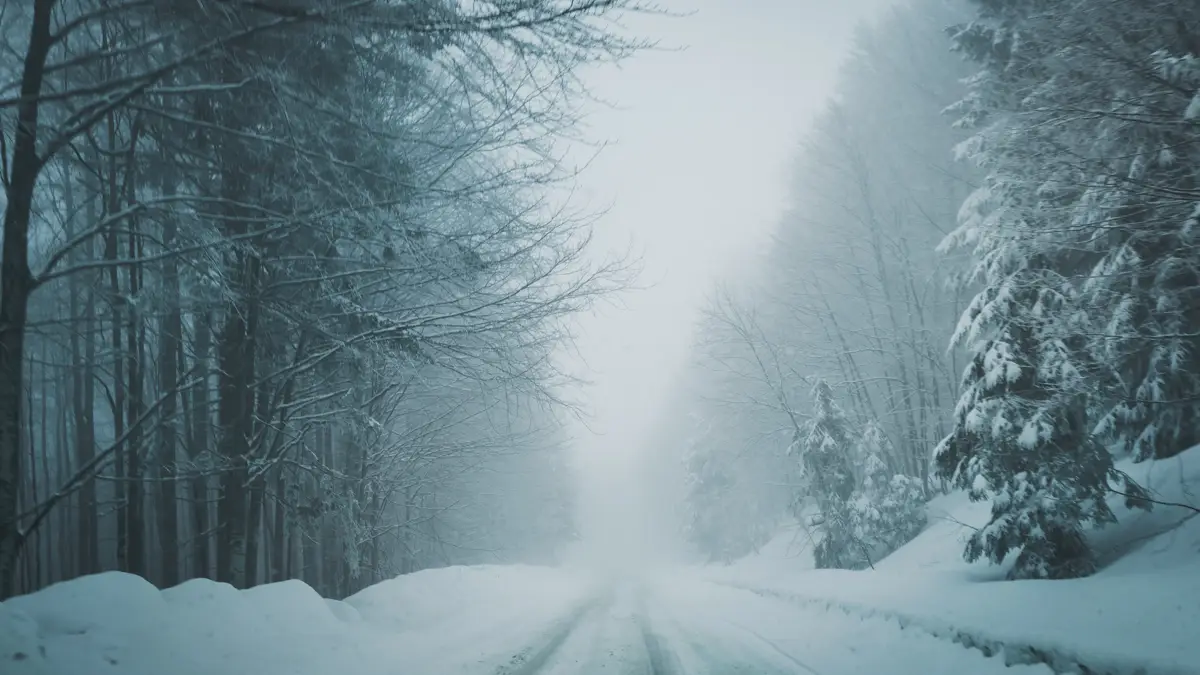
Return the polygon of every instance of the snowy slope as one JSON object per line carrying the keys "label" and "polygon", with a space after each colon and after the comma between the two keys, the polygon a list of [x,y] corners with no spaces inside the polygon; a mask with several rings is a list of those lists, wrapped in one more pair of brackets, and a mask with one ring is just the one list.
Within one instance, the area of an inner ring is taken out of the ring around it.
{"label": "snowy slope", "polygon": [[[986,503],[971,504],[961,493],[935,499],[929,506],[930,524],[922,534],[868,571],[812,570],[811,554],[797,555],[796,543],[784,548],[783,540],[795,541],[795,533],[785,533],[756,556],[725,568],[707,568],[697,573],[704,578],[804,604],[823,606],[859,615],[890,616],[913,628],[958,641],[973,642],[989,650],[1040,652],[1042,657],[1086,665],[1099,672],[1126,673],[1146,665],[1160,673],[1200,673],[1200,519],[1195,512],[1181,507],[1157,506],[1150,513],[1124,510],[1119,497],[1112,501],[1120,522],[1093,534],[1093,543],[1107,566],[1091,578],[1065,581],[1002,581],[1005,569],[982,563],[968,564],[961,559],[962,542],[970,528],[985,524],[990,510]],[[1155,500],[1200,505],[1200,447],[1168,460],[1120,467],[1152,491]]]}
{"label": "snowy slope", "polygon": [[244,591],[206,580],[194,580],[161,592],[139,577],[118,573],[100,574],[60,584],[0,604],[0,670],[6,675],[212,675],[272,675],[326,673],[439,675],[492,670],[537,635],[548,631],[591,599],[594,589],[588,577],[549,568],[526,566],[480,566],[428,570],[377,584],[341,602],[324,599],[298,580],[271,584]]}

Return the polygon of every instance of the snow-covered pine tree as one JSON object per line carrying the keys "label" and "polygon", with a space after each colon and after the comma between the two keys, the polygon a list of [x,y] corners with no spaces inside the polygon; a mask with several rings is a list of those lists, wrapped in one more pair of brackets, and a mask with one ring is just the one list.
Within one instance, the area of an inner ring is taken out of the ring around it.
{"label": "snow-covered pine tree", "polygon": [[862,459],[862,483],[848,504],[849,523],[855,538],[862,543],[868,558],[862,562],[868,565],[894,551],[920,533],[927,523],[923,488],[919,479],[901,474],[894,474],[883,460],[894,452],[890,441],[876,422],[871,421],[867,425],[859,441],[859,455]]}
{"label": "snow-covered pine tree", "polygon": [[957,407],[952,431],[936,450],[937,475],[968,491],[972,500],[992,499],[991,522],[970,537],[964,554],[969,562],[984,557],[1001,564],[1012,551],[1019,550],[1010,578],[1060,578],[1087,575],[1095,566],[1084,536],[1085,525],[1110,523],[1114,518],[1106,503],[1107,479],[1113,471],[1111,457],[1089,433],[1087,397],[1074,393],[1081,385],[1078,344],[1067,338],[1057,315],[1063,310],[1062,293],[1047,282],[1047,272],[1033,268],[1030,260],[1016,256],[1015,238],[987,237],[976,249],[982,260],[1010,259],[1013,263],[983,270],[985,287],[968,307],[955,338],[968,344],[973,354],[962,379],[963,393]]}
{"label": "snow-covered pine tree", "polygon": [[988,172],[984,184],[963,206],[960,225],[943,243],[942,248],[972,247],[977,262],[969,281],[982,287],[962,316],[952,342],[966,346],[973,356],[965,371],[952,431],[936,448],[937,474],[968,490],[972,500],[992,499],[992,520],[970,538],[964,554],[969,561],[985,557],[998,564],[1017,551],[1010,578],[1058,578],[1085,575],[1094,570],[1094,559],[1084,535],[1085,528],[1115,519],[1106,502],[1110,481],[1122,478],[1113,468],[1112,458],[1093,433],[1091,413],[1098,401],[1102,369],[1090,351],[1093,320],[1084,309],[1079,280],[1099,258],[1086,244],[1094,232],[1070,225],[1070,214],[1087,189],[1089,174],[1069,145],[1078,142],[1038,116],[1061,91],[1074,91],[1078,85],[1060,71],[1053,44],[1030,39],[1029,21],[1062,21],[1055,13],[1066,4],[1038,0],[991,0],[980,3],[980,20],[957,29],[956,46],[982,66],[966,99],[954,107],[962,123],[978,130],[959,150]]}
{"label": "snow-covered pine tree", "polygon": [[1070,11],[1043,40],[1051,41],[1062,58],[1060,66],[1075,80],[1089,80],[1069,107],[1048,102],[1042,117],[1070,139],[1083,139],[1074,150],[1089,179],[1071,215],[1071,226],[1089,232],[1091,248],[1100,258],[1086,276],[1083,299],[1096,322],[1092,349],[1110,369],[1097,432],[1137,460],[1170,457],[1200,442],[1200,232],[1196,228],[1200,205],[1200,4],[1171,2],[1128,3],[1115,0],[1073,2],[1059,11]]}
{"label": "snow-covered pine tree", "polygon": [[[804,426],[802,435],[792,447],[792,452],[798,452],[803,479],[808,485],[807,496],[812,498],[819,510],[821,538],[814,549],[814,559],[817,568],[855,568],[863,558],[862,544],[854,538],[849,520],[848,503],[855,486],[850,460],[853,444],[849,421],[834,399],[832,388],[823,380],[818,380],[812,390],[814,409],[813,417]],[[805,500],[798,500],[795,509],[797,516],[801,516]]]}
{"label": "snow-covered pine tree", "polygon": [[[1106,368],[1093,374],[1100,395],[1093,400],[1099,438],[1140,460],[1172,456],[1200,441],[1200,248],[1196,232],[1200,154],[1200,102],[1200,4],[1155,0],[1133,3],[1121,0],[978,0],[979,20],[957,31],[959,49],[984,65],[961,112],[968,121],[997,122],[1007,133],[984,135],[988,155],[1029,163],[1027,190],[1054,194],[1050,223],[1064,239],[1072,238],[1075,262],[1070,279],[1082,288],[1074,303],[1091,318],[1083,330],[1092,338],[1086,348]],[[1023,146],[1036,141],[1040,147],[1033,153]]]}
{"label": "snow-covered pine tree", "polygon": [[893,473],[886,460],[895,454],[894,446],[880,424],[874,420],[869,420],[856,444],[856,460],[859,464],[860,482],[860,492],[872,492],[885,484]]}

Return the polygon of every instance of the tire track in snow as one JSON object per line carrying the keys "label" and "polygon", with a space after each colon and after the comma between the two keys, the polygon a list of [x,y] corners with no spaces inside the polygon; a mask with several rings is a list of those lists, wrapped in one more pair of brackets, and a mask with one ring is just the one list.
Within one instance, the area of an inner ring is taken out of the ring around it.
{"label": "tire track in snow", "polygon": [[591,600],[582,604],[564,619],[547,635],[545,640],[526,647],[511,657],[510,661],[495,670],[493,675],[535,675],[546,666],[567,640],[589,616],[604,612],[614,601],[610,592],[596,596]]}
{"label": "tire track in snow", "polygon": [[685,675],[674,654],[665,648],[661,639],[650,630],[646,618],[642,615],[638,620],[646,647],[650,671],[650,675]]}
{"label": "tire track in snow", "polygon": [[691,675],[681,664],[671,646],[651,625],[645,605],[643,591],[623,585],[614,587],[562,620],[538,642],[527,647],[514,655],[510,661],[494,671],[494,675],[586,675],[601,671],[615,675]]}
{"label": "tire track in snow", "polygon": [[659,632],[652,630],[646,600],[648,594],[644,588],[639,592],[639,606],[636,618],[645,646],[649,663],[649,675],[687,675],[676,652],[669,648]]}
{"label": "tire track in snow", "polygon": [[[715,621],[749,638],[731,640],[736,650],[725,653],[717,646],[723,641],[729,642],[730,633],[726,631],[714,631],[711,626],[700,627],[694,619],[687,628],[672,611],[669,620],[678,641],[687,643],[687,651],[697,664],[690,673],[681,668],[677,675],[731,675],[741,673],[749,675],[825,675],[819,671],[780,648],[776,643],[750,628],[720,616],[710,616],[710,622]],[[664,609],[670,603],[659,603]],[[676,675],[676,671],[667,671],[672,675]]]}
{"label": "tire track in snow", "polygon": [[722,617],[717,617],[724,623],[752,636],[757,642],[765,646],[773,652],[794,665],[798,670],[803,671],[812,675],[823,675],[818,671],[778,646],[775,641],[769,639],[750,628]]}

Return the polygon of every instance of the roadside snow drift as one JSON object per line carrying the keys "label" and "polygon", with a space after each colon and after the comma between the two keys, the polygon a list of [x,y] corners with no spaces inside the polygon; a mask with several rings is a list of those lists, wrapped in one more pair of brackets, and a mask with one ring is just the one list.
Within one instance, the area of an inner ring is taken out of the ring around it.
{"label": "roadside snow drift", "polygon": [[121,573],[105,573],[63,583],[0,604],[0,671],[7,675],[327,675],[338,672],[359,675],[450,675],[488,669],[511,656],[511,651],[547,629],[562,616],[587,603],[594,590],[588,578],[576,572],[529,566],[478,566],[428,570],[376,584],[342,602],[324,599],[303,582],[287,581],[243,591],[209,580],[193,580],[161,592],[139,577]]}
{"label": "roadside snow drift", "polygon": [[[857,615],[890,618],[906,629],[922,631],[988,652],[1005,652],[1010,660],[1051,664],[1059,673],[1086,667],[1084,672],[1140,675],[1200,673],[1200,518],[1194,510],[1181,506],[1157,505],[1150,512],[1126,510],[1118,496],[1111,501],[1120,523],[1094,532],[1091,540],[1105,567],[1091,578],[1061,581],[1003,581],[1006,569],[981,562],[969,564],[962,560],[963,541],[970,530],[988,522],[989,504],[969,502],[961,492],[934,499],[929,506],[930,526],[915,539],[867,571],[813,570],[811,552],[803,533],[785,532],[756,555],[725,568],[706,568],[698,572],[702,578],[805,605]],[[1159,501],[1200,506],[1200,448],[1195,448],[1169,460],[1119,465]]]}

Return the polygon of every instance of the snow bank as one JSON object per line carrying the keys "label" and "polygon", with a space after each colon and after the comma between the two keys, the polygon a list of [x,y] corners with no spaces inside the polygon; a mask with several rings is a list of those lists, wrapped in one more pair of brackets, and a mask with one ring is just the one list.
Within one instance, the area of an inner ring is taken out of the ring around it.
{"label": "snow bank", "polygon": [[812,550],[814,545],[813,532],[800,523],[794,522],[787,525],[755,553],[735,561],[724,567],[724,573],[737,578],[743,578],[747,576],[760,577],[792,573],[803,570],[813,569],[813,557]]}
{"label": "snow bank", "polygon": [[193,580],[161,592],[138,576],[109,572],[63,583],[0,604],[0,670],[7,675],[213,675],[327,675],[338,671],[361,675],[394,675],[400,668],[407,675],[449,675],[504,662],[513,650],[554,628],[555,621],[587,604],[594,590],[585,577],[542,567],[498,567],[436,569],[393,579],[368,588],[343,602],[324,599],[302,581],[286,581],[243,591],[208,580]]}
{"label": "snow bank", "polygon": [[[791,569],[767,548],[756,558],[725,568],[710,568],[698,572],[704,578],[799,602],[835,608],[857,615],[890,617],[905,626],[991,652],[1006,652],[1015,661],[1039,661],[1061,670],[1083,665],[1096,673],[1200,673],[1200,540],[1200,517],[1186,508],[1159,505],[1149,512],[1125,510],[1118,496],[1112,502],[1120,523],[1092,533],[1092,541],[1105,566],[1097,575],[1084,579],[1060,581],[1001,581],[1006,569],[981,562],[969,564],[961,560],[962,544],[969,530],[988,522],[989,505],[971,503],[960,493],[937,498],[929,505],[930,526],[916,538],[868,571],[811,570],[811,558]],[[1155,500],[1200,505],[1200,447],[1172,459],[1120,467],[1153,492]]]}
{"label": "snow bank", "polygon": [[578,575],[553,568],[519,565],[481,565],[477,566],[459,566],[422,571],[378,583],[346,599],[345,604],[357,611],[363,620],[397,631],[422,629],[435,630],[461,619],[464,607],[471,607],[473,612],[516,611],[526,612],[560,608],[561,599],[577,592],[580,580]]}
{"label": "snow bank", "polygon": [[14,675],[49,675],[52,671],[46,661],[44,648],[38,636],[38,627],[36,622],[27,615],[0,604],[0,663],[4,663],[4,673]]}

